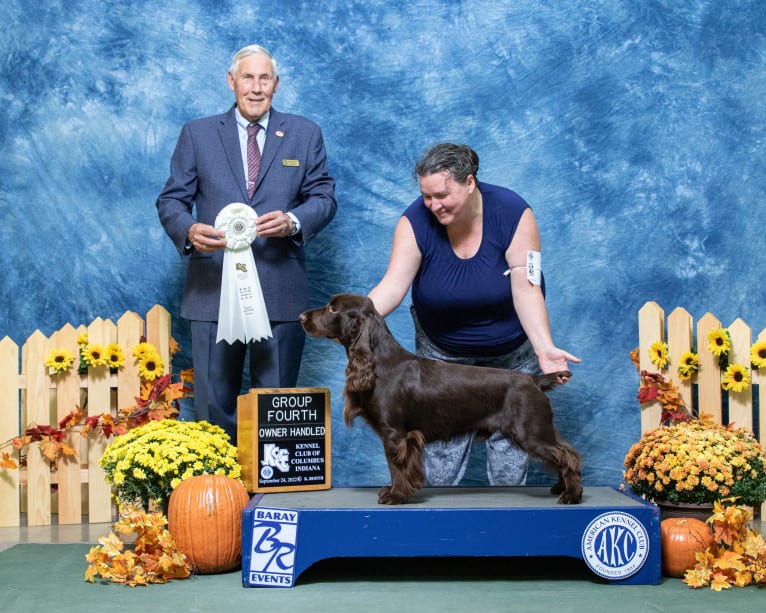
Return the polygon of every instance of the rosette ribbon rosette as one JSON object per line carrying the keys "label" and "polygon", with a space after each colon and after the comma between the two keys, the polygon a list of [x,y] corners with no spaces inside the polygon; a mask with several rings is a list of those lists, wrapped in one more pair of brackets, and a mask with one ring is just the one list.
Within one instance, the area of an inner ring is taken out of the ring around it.
{"label": "rosette ribbon rosette", "polygon": [[238,340],[243,342],[258,341],[272,336],[269,319],[252,251],[250,246],[257,235],[255,224],[257,215],[251,207],[243,203],[232,203],[222,209],[215,220],[215,228],[226,235],[227,245],[224,253],[217,337],[217,342],[224,340],[231,344]]}

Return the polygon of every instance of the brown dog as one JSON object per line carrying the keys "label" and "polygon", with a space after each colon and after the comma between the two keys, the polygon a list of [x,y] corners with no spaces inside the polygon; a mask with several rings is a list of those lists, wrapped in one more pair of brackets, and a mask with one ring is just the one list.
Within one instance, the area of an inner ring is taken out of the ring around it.
{"label": "brown dog", "polygon": [[419,357],[403,348],[394,338],[369,298],[354,294],[337,294],[325,307],[304,312],[299,318],[308,335],[339,341],[347,350],[344,420],[349,427],[357,415],[361,415],[382,440],[392,482],[379,490],[378,502],[382,504],[404,504],[425,482],[422,460],[424,443],[474,432],[482,438],[499,431],[533,457],[539,459],[558,474],[559,481],[551,490],[562,504],[578,504],[582,498],[581,459],[576,450],[560,438],[554,424],[550,402],[544,392],[556,386],[561,378],[570,378],[569,371],[537,376],[501,369],[455,364]]}

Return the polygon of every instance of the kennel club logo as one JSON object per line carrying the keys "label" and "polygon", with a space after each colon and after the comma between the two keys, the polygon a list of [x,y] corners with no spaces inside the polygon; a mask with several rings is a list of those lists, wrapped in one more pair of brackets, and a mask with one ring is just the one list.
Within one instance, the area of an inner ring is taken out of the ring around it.
{"label": "kennel club logo", "polygon": [[594,573],[606,579],[624,579],[636,573],[646,562],[649,551],[649,541],[648,534],[642,523],[630,514],[621,512],[609,512],[601,515],[592,520],[584,532],[581,543],[582,557]]}
{"label": "kennel club logo", "polygon": [[256,508],[253,518],[252,546],[249,571],[250,585],[257,586],[292,587],[293,577],[298,520],[299,512],[292,510],[265,508]]}
{"label": "kennel club logo", "polygon": [[289,451],[278,446],[272,443],[268,443],[263,445],[263,455],[264,459],[261,462],[262,467],[260,471],[261,477],[267,480],[273,477],[275,468],[284,474],[290,471],[290,464]]}

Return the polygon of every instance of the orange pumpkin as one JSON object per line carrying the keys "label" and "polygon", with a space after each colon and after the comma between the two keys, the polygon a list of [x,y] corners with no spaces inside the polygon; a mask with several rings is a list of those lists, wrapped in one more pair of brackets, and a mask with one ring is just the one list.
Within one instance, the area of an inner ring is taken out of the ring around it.
{"label": "orange pumpkin", "polygon": [[242,512],[249,501],[248,493],[241,482],[226,476],[218,475],[199,475],[184,480],[172,491],[168,508],[168,528],[179,550],[189,558],[198,574],[210,574],[231,571],[241,564],[241,540]]}
{"label": "orange pumpkin", "polygon": [[715,549],[715,544],[710,528],[705,522],[694,518],[673,517],[661,521],[661,531],[662,571],[666,576],[675,577],[683,577],[686,571],[695,567],[696,563],[695,553],[704,551],[708,548]]}

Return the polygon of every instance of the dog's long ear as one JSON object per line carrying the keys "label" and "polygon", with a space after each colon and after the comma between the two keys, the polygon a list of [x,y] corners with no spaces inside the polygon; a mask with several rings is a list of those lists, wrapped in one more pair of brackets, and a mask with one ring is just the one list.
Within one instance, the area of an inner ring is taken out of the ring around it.
{"label": "dog's long ear", "polygon": [[373,390],[375,381],[375,360],[373,351],[374,335],[373,319],[360,312],[358,324],[358,334],[353,342],[347,347],[346,388],[349,391],[359,392]]}

